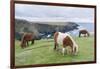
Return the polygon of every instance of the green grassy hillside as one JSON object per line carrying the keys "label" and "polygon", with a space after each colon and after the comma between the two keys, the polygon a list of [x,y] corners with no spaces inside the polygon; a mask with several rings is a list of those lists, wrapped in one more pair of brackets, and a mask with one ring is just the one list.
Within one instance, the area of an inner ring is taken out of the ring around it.
{"label": "green grassy hillside", "polygon": [[68,63],[73,62],[88,61],[93,61],[94,59],[94,40],[92,36],[90,37],[85,37],[87,38],[81,37],[82,38],[77,37],[73,39],[77,42],[77,43],[79,46],[79,52],[77,56],[72,55],[68,54],[64,54],[66,55],[64,57],[61,52],[55,51],[53,50],[54,44],[54,43],[53,39],[48,39],[36,40],[34,45],[29,44],[31,45],[30,46],[24,49],[21,49],[20,44],[20,42],[16,40],[15,41],[15,63],[17,66],[20,65],[24,65],[39,64],[46,64],[61,63]]}

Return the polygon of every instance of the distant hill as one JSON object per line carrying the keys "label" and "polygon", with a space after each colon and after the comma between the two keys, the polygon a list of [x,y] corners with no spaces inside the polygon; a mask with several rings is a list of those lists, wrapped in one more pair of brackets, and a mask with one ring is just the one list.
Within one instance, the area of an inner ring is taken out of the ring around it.
{"label": "distant hill", "polygon": [[79,25],[73,22],[60,23],[56,22],[52,23],[46,22],[48,23],[44,22],[45,23],[41,22],[43,23],[39,22],[31,22],[24,20],[19,19],[15,19],[15,31],[18,32],[24,32],[25,31],[26,32],[31,31],[29,32],[33,32],[37,31],[43,33],[43,32],[47,32],[60,31],[65,32],[70,31],[76,29],[77,29],[78,26]]}
{"label": "distant hill", "polygon": [[77,29],[78,26],[79,25],[73,22],[69,22],[61,23],[56,22],[52,23],[48,22],[47,23],[45,22],[30,22],[26,20],[19,19],[15,19],[15,32],[34,32],[37,36],[39,33],[46,34],[52,34],[57,31],[63,32],[67,32],[72,30]]}

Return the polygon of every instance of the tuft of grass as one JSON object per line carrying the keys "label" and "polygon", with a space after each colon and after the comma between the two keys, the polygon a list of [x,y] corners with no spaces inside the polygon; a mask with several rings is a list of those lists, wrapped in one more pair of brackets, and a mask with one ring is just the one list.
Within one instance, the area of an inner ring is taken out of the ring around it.
{"label": "tuft of grass", "polygon": [[83,37],[79,38],[80,37],[74,37],[74,39],[79,46],[79,52],[77,56],[72,55],[68,54],[64,54],[66,55],[64,57],[61,52],[55,51],[53,50],[54,44],[54,43],[53,39],[48,39],[48,40],[46,39],[36,40],[34,45],[31,45],[24,49],[21,49],[20,45],[20,41],[15,40],[15,64],[16,66],[20,65],[24,65],[39,64],[47,64],[62,63],[68,63],[75,62],[90,61],[94,61],[94,37],[92,36],[90,37],[85,37],[87,38]]}

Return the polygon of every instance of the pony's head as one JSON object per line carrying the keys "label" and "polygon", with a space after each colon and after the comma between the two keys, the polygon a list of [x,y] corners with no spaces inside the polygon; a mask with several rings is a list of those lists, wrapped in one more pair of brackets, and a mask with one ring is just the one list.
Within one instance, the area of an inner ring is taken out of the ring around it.
{"label": "pony's head", "polygon": [[70,35],[66,33],[67,37],[66,39],[66,43],[70,46],[72,46],[73,53],[72,51],[73,56],[74,55],[77,55],[78,53],[78,46],[76,42]]}
{"label": "pony's head", "polygon": [[20,44],[21,48],[27,47],[26,46],[25,41],[26,43],[25,38],[25,34],[24,34],[21,40],[21,46]]}
{"label": "pony's head", "polygon": [[90,36],[90,34],[87,30],[87,35]]}

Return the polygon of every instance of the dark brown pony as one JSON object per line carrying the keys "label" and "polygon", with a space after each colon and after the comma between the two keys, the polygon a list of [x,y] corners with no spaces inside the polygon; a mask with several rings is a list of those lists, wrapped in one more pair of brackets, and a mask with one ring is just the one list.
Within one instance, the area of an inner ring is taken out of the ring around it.
{"label": "dark brown pony", "polygon": [[79,36],[80,38],[83,33],[84,37],[87,37],[85,36],[89,37],[90,34],[89,33],[86,29],[83,29],[79,31]]}
{"label": "dark brown pony", "polygon": [[34,34],[32,33],[24,33],[21,40],[21,48],[24,48],[28,46],[30,44],[28,42],[31,41],[32,43],[31,44],[34,44]]}

